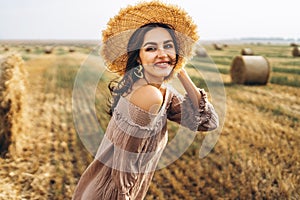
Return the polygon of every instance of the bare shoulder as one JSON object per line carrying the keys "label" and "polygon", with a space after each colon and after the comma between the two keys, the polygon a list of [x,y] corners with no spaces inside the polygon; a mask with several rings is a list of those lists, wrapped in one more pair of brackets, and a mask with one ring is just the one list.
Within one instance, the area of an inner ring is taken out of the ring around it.
{"label": "bare shoulder", "polygon": [[133,92],[130,98],[130,102],[131,102],[142,109],[148,111],[152,113],[157,113],[159,110],[163,102],[163,96],[159,89],[153,86],[149,85],[146,85],[139,88],[134,91]]}

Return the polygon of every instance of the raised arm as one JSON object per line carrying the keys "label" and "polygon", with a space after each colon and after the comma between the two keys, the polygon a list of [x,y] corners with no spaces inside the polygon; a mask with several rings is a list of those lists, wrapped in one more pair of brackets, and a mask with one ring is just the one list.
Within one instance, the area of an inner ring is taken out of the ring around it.
{"label": "raised arm", "polygon": [[178,78],[182,84],[186,91],[194,106],[194,107],[198,107],[199,105],[199,103],[202,97],[202,95],[199,91],[199,89],[198,89],[190,78],[188,74],[184,68],[182,68],[180,72],[177,74]]}
{"label": "raised arm", "polygon": [[173,99],[172,97],[171,105],[168,111],[168,119],[176,122],[186,127],[187,127],[193,131],[207,131],[212,130],[217,128],[219,123],[217,114],[212,104],[208,101],[207,96],[204,90],[197,88],[190,78],[186,71],[183,69],[179,72],[178,77],[184,87],[186,91],[185,99],[180,98],[174,94]]}

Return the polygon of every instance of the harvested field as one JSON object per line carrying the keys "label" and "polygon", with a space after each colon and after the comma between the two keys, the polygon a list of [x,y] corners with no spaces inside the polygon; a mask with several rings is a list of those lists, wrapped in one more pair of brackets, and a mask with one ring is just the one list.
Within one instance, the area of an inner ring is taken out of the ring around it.
{"label": "harvested field", "polygon": [[[145,200],[159,199],[164,200],[182,199],[187,200],[200,199],[300,199],[300,193],[300,122],[300,101],[299,97],[300,77],[300,58],[291,56],[292,47],[288,45],[264,45],[246,44],[258,55],[265,56],[269,61],[272,68],[269,82],[265,85],[238,85],[231,82],[229,71],[232,60],[235,56],[240,55],[240,51],[244,46],[240,44],[232,44],[220,51],[215,49],[213,45],[204,46],[208,54],[216,64],[224,82],[226,94],[226,117],[222,132],[212,152],[202,159],[199,158],[199,150],[204,138],[207,133],[199,133],[186,152],[172,164],[156,172]],[[56,45],[54,50],[49,55],[44,53],[45,46],[40,45],[28,52],[19,47],[11,45],[8,49],[20,52],[25,62],[25,68],[28,74],[27,99],[26,121],[28,128],[17,133],[16,144],[22,147],[22,151],[10,151],[5,158],[0,158],[0,199],[6,200],[23,199],[50,199],[59,200],[70,199],[73,191],[80,176],[93,158],[84,146],[76,133],[72,111],[72,91],[76,75],[81,65],[87,58],[91,48],[76,46],[76,51],[70,53],[68,47]],[[101,126],[105,127],[109,119],[108,115],[103,114],[105,102],[100,94],[96,100],[97,115]],[[187,66],[187,70],[200,88],[204,87],[205,81],[195,73],[193,68]],[[200,59],[194,59],[192,64],[200,69],[216,73],[217,71],[202,63]],[[169,127],[170,138],[176,133],[177,125],[170,122]],[[95,126],[94,122],[89,119],[85,121],[87,127]],[[105,83],[100,82],[97,91],[105,87]],[[86,101],[87,95],[82,93],[82,103]],[[0,54],[8,53],[0,48]]]}

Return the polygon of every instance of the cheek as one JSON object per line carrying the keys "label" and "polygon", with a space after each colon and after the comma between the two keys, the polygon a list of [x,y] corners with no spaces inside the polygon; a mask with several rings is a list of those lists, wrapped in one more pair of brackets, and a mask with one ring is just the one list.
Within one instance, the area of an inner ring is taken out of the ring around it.
{"label": "cheek", "polygon": [[175,53],[172,57],[173,61],[174,60],[176,59],[176,55]]}
{"label": "cheek", "polygon": [[141,55],[140,56],[141,62],[146,64],[147,63],[152,63],[155,57],[155,54],[151,53],[145,53]]}
{"label": "cheek", "polygon": [[173,59],[176,59],[176,51],[173,51],[169,53],[169,57]]}

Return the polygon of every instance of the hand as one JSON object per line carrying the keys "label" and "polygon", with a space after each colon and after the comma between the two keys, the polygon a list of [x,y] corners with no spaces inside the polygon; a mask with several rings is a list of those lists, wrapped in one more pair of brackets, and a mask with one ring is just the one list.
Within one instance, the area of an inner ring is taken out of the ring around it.
{"label": "hand", "polygon": [[177,77],[179,78],[185,75],[189,75],[188,74],[184,67],[183,66],[179,72],[178,71]]}
{"label": "hand", "polygon": [[178,74],[177,76],[180,81],[185,89],[188,95],[192,101],[195,107],[199,106],[199,102],[202,97],[202,95],[199,91],[195,84],[193,82],[185,69],[186,68],[182,68]]}

